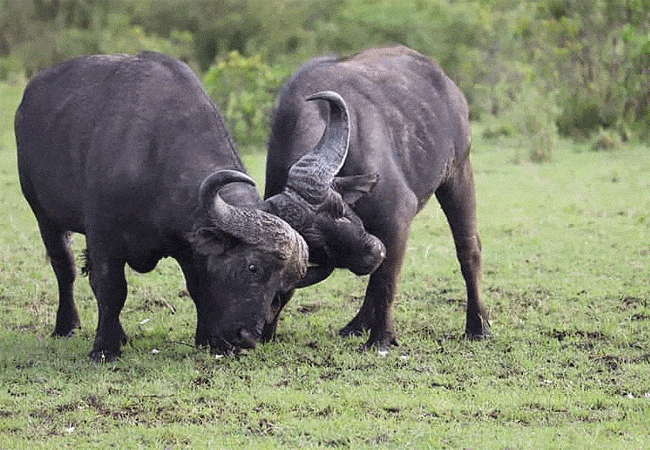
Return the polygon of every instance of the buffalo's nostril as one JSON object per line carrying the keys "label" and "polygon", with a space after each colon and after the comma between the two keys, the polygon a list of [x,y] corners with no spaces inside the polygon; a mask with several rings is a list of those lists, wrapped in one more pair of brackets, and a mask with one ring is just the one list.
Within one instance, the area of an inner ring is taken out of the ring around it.
{"label": "buffalo's nostril", "polygon": [[245,349],[254,349],[257,344],[257,340],[254,334],[248,330],[243,328],[238,331],[238,346]]}
{"label": "buffalo's nostril", "polygon": [[229,342],[220,336],[217,336],[210,339],[209,344],[211,353],[213,354],[230,355],[233,351],[233,345]]}
{"label": "buffalo's nostril", "polygon": [[375,239],[372,245],[373,245],[373,249],[372,253],[376,256],[378,260],[383,261],[383,260],[386,256],[386,249],[383,243],[377,238],[375,238]]}
{"label": "buffalo's nostril", "polygon": [[363,256],[355,261],[355,264],[348,268],[357,275],[366,275],[375,271],[383,261],[386,255],[386,249],[382,242],[377,238],[373,236],[369,236],[372,238],[366,242],[364,250]]}
{"label": "buffalo's nostril", "polygon": [[383,261],[386,255],[386,250],[384,245],[378,238],[374,238],[368,243],[366,256],[364,258],[364,262],[370,272],[374,271]]}

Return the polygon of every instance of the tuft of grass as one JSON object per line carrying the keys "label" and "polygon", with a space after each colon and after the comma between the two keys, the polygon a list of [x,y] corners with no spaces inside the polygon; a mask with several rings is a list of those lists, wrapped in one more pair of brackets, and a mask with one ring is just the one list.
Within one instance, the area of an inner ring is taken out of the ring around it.
{"label": "tuft of grass", "polygon": [[[165,259],[152,273],[141,275],[128,270],[129,296],[121,317],[130,340],[120,361],[104,366],[88,362],[97,317],[96,305],[86,279],[80,278],[75,289],[83,327],[73,339],[51,339],[57,302],[56,284],[44,252],[34,218],[19,192],[11,130],[3,129],[0,156],[0,318],[0,448],[230,448],[253,449],[292,448],[545,449],[647,449],[650,408],[650,219],[650,163],[645,146],[628,146],[616,152],[597,152],[561,140],[548,164],[514,163],[497,141],[475,138],[472,160],[476,174],[479,225],[484,249],[483,293],[492,313],[493,339],[478,342],[463,340],[465,292],[448,227],[437,204],[433,200],[414,221],[394,315],[401,345],[388,354],[357,350],[368,336],[342,340],[336,333],[360,307],[367,279],[340,270],[323,283],[298,291],[281,317],[277,340],[236,357],[219,358],[192,347],[196,313],[175,262]],[[264,154],[246,155],[247,165],[255,180],[263,180]],[[20,93],[0,87],[4,127],[5,107],[15,109]],[[85,239],[78,235],[74,250],[80,255]]]}

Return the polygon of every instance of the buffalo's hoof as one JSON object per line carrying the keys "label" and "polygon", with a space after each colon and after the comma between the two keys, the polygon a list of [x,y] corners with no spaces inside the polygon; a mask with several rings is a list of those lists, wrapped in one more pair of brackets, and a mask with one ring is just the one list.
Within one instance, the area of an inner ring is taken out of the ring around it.
{"label": "buffalo's hoof", "polygon": [[466,326],[465,334],[465,338],[471,340],[483,340],[488,339],[492,337],[490,330],[490,323],[487,319],[480,318],[480,323],[474,327]]}
{"label": "buffalo's hoof", "polygon": [[271,342],[275,339],[277,326],[277,320],[272,323],[267,322],[264,326],[261,336],[260,341],[263,343]]}
{"label": "buffalo's hoof", "polygon": [[93,350],[90,354],[90,358],[91,362],[99,364],[112,363],[118,360],[121,356],[121,351]]}
{"label": "buffalo's hoof", "polygon": [[351,337],[357,337],[362,336],[366,329],[349,324],[339,330],[339,336],[346,338]]}
{"label": "buffalo's hoof", "polygon": [[366,343],[362,345],[361,349],[365,351],[366,350],[373,350],[375,349],[381,353],[390,351],[394,347],[400,346],[394,333],[390,333],[383,333],[378,337],[374,337],[372,332],[369,339]]}
{"label": "buffalo's hoof", "polygon": [[367,331],[371,329],[371,327],[368,323],[368,321],[359,314],[349,322],[346,326],[339,330],[339,335],[346,338],[349,337],[358,337],[363,335]]}
{"label": "buffalo's hoof", "polygon": [[76,328],[73,328],[66,332],[64,331],[59,331],[55,330],[52,334],[51,336],[54,338],[71,338],[75,336],[76,334]]}
{"label": "buffalo's hoof", "polygon": [[70,325],[64,326],[59,326],[58,324],[52,334],[52,337],[57,338],[61,337],[66,338],[70,338],[75,336],[76,329],[81,327],[79,323],[75,323]]}
{"label": "buffalo's hoof", "polygon": [[465,334],[465,338],[469,340],[485,340],[491,338],[492,336],[491,332],[487,329],[484,330],[480,332],[474,332],[466,331]]}
{"label": "buffalo's hoof", "polygon": [[482,327],[477,330],[471,330],[466,328],[465,333],[465,338],[471,340],[483,340],[488,339],[492,337],[489,326],[488,327],[485,323]]}

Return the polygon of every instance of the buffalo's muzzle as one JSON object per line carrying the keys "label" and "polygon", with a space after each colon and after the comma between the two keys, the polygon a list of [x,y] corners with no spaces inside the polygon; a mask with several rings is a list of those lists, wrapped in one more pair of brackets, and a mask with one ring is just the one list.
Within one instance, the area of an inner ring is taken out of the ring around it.
{"label": "buffalo's muzzle", "polygon": [[259,335],[250,331],[246,329],[240,329],[238,333],[238,337],[236,341],[237,346],[242,349],[254,349],[256,346],[259,339]]}
{"label": "buffalo's muzzle", "polygon": [[350,268],[351,271],[357,275],[368,275],[376,270],[386,257],[386,249],[381,240],[371,235],[366,246],[366,250],[363,257]]}

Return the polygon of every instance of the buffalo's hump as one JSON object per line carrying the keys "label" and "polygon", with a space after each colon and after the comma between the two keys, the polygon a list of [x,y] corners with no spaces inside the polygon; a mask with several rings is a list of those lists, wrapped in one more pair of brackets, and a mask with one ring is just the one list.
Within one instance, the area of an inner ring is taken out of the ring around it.
{"label": "buffalo's hump", "polygon": [[189,212],[197,207],[196,188],[202,179],[217,168],[228,167],[245,171],[234,143],[228,134],[217,110],[188,66],[173,58],[151,52],[146,52],[139,55],[95,56],[77,58],[44,71],[29,84],[17,115],[16,132],[19,139],[19,164],[25,187],[48,183],[48,189],[38,189],[39,201],[43,209],[57,211],[57,220],[65,220],[67,227],[76,232],[85,232],[84,216],[110,210],[118,221],[137,214],[139,222],[148,221],[160,228],[186,223]]}
{"label": "buffalo's hump", "polygon": [[[387,164],[397,171],[417,197],[421,206],[433,194],[432,187],[440,185],[448,174],[446,167],[466,158],[471,138],[467,102],[459,89],[434,60],[403,46],[372,49],[346,57],[324,57],[315,59],[302,66],[284,86],[279,96],[279,103],[269,146],[271,171],[276,166],[281,166],[279,173],[286,171],[287,162],[279,159],[280,146],[309,148],[317,137],[327,112],[323,105],[318,110],[301,106],[302,98],[315,89],[331,89],[342,95],[351,107],[351,131],[350,152],[340,175],[386,172]],[[283,176],[266,177],[271,184],[265,195],[271,195],[282,188]]]}

